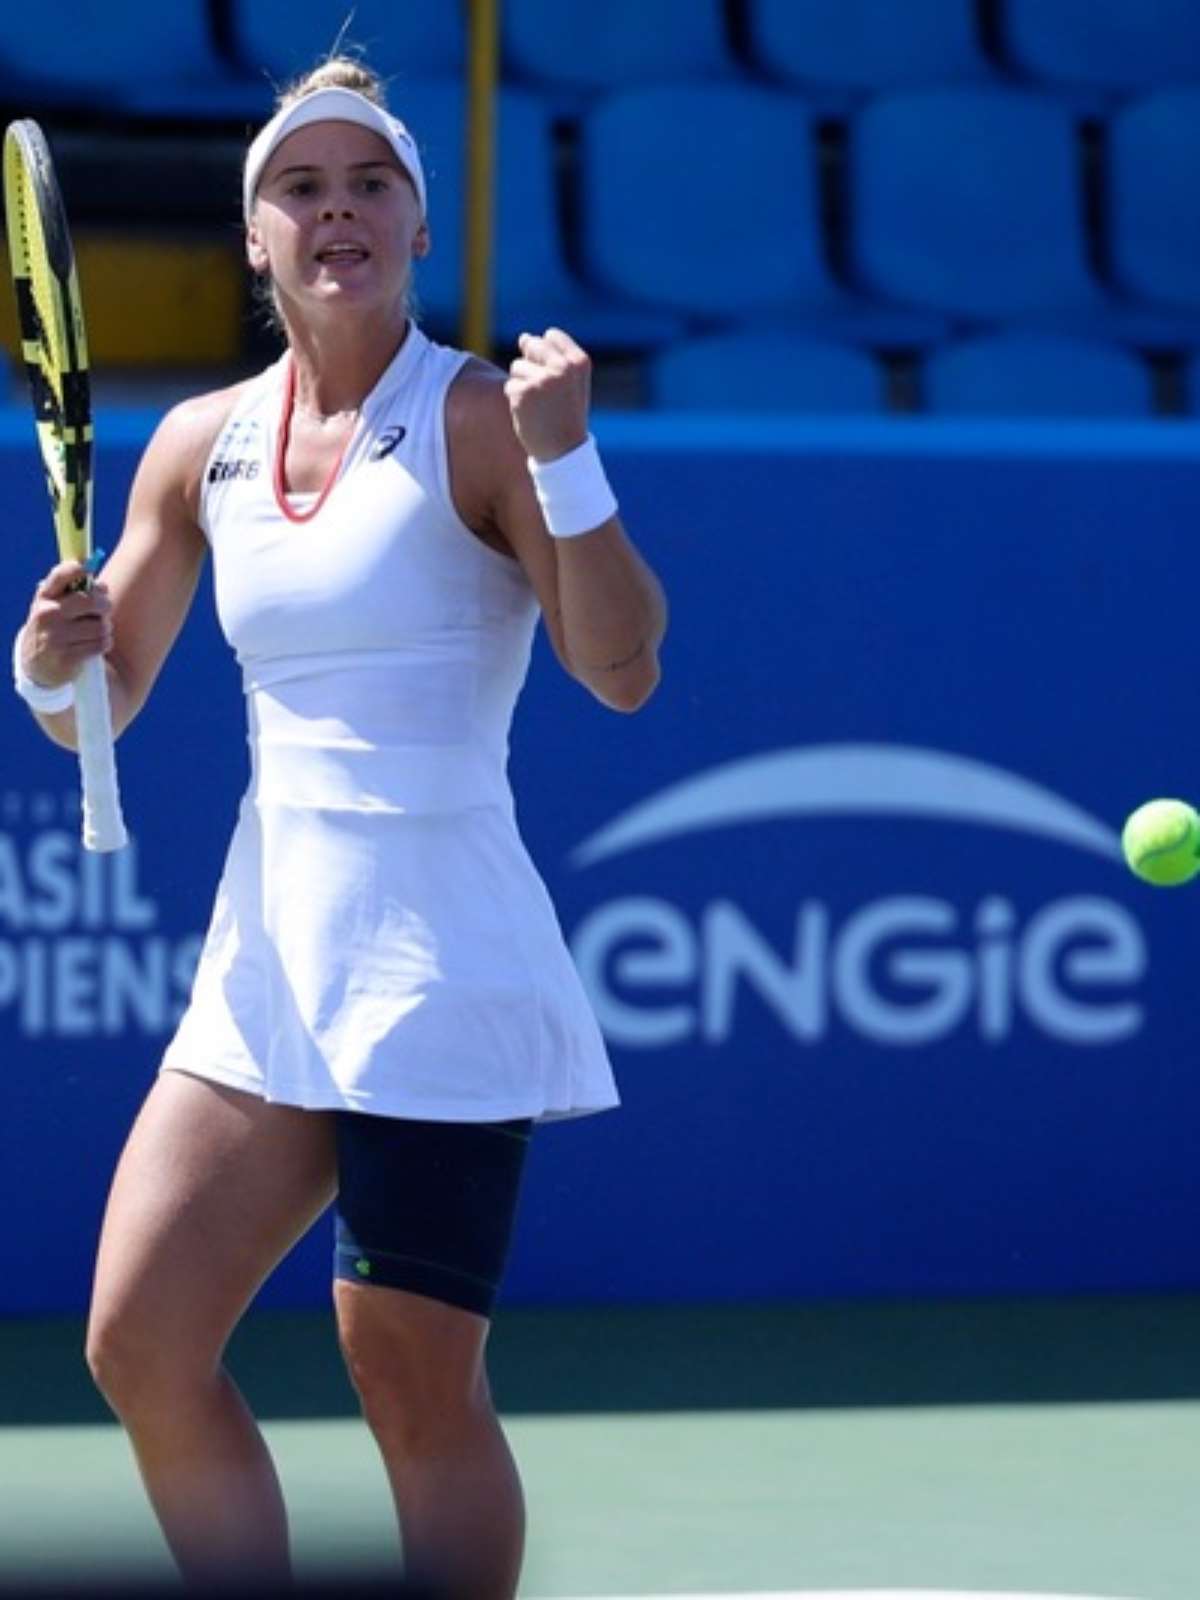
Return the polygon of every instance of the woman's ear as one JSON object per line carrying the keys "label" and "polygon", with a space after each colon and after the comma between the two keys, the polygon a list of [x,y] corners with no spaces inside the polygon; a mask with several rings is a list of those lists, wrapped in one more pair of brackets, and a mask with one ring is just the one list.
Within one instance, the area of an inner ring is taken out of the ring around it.
{"label": "woman's ear", "polygon": [[246,256],[252,270],[257,274],[267,273],[269,263],[267,252],[260,233],[256,225],[252,222],[247,226],[246,241]]}
{"label": "woman's ear", "polygon": [[422,259],[430,253],[431,247],[431,238],[428,223],[424,220],[420,225],[414,239],[412,254],[415,259]]}

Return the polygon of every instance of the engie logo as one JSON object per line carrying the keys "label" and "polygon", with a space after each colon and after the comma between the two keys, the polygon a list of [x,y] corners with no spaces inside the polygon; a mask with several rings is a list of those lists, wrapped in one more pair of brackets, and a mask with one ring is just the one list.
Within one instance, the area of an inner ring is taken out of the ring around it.
{"label": "engie logo", "polygon": [[79,839],[79,797],[9,791],[0,796],[0,1026],[12,1025],[26,1037],[115,1035],[135,1027],[149,1034],[163,1034],[177,1021],[187,997],[201,941],[194,933],[175,939],[159,931],[159,907],[139,885],[137,843],[107,855],[85,852]]}
{"label": "engie logo", "polygon": [[[992,1044],[1010,1036],[1020,1019],[1056,1041],[1086,1047],[1124,1042],[1143,1027],[1144,1009],[1133,993],[1146,968],[1145,939],[1137,920],[1118,902],[1093,894],[1070,895],[1045,902],[1023,921],[1004,892],[988,892],[967,905],[933,895],[897,894],[863,904],[839,922],[820,898],[798,901],[791,949],[781,951],[757,928],[751,908],[723,896],[690,913],[668,899],[642,894],[606,901],[583,918],[572,936],[573,953],[605,1034],[616,1046],[653,1049],[695,1041],[721,1046],[735,1032],[739,997],[751,990],[796,1042],[816,1045],[838,1020],[854,1033],[883,1046],[922,1046],[967,1029]],[[575,848],[570,861],[578,870],[695,832],[782,819],[847,816],[920,818],[1028,834],[1117,862],[1121,849],[1117,833],[1070,802],[1014,774],[948,753],[882,745],[836,745],[781,751],[724,765],[670,787],[621,815]]]}

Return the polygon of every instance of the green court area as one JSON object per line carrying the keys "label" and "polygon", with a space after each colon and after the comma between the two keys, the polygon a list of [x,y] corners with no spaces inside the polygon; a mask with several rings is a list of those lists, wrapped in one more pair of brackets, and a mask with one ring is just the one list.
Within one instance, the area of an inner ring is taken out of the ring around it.
{"label": "green court area", "polygon": [[[526,1481],[531,1531],[524,1593],[533,1596],[916,1594],[1122,1597],[1131,1600],[1193,1600],[1198,1591],[1194,1503],[1200,1435],[1200,1299],[1181,1298],[956,1304],[506,1312],[494,1333],[493,1380]],[[100,1583],[113,1574],[161,1579],[171,1572],[121,1434],[105,1417],[79,1366],[77,1324],[28,1322],[0,1327],[3,1417],[0,1433],[0,1580],[9,1584],[51,1577]],[[298,1570],[314,1579],[395,1570],[399,1559],[384,1478],[341,1371],[325,1318],[259,1313],[239,1333],[230,1361],[266,1423],[292,1512]]]}

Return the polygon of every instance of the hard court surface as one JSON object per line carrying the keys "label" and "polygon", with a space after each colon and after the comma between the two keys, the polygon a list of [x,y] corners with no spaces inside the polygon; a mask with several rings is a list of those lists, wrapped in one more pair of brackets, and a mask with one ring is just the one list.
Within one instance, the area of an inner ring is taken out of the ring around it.
{"label": "hard court surface", "polygon": [[[492,1379],[526,1483],[531,1522],[524,1595],[549,1597],[752,1596],[923,1600],[1081,1596],[1118,1600],[1194,1600],[1200,1589],[1195,1505],[1200,1457],[1200,1298],[849,1306],[505,1312],[493,1336]],[[106,1419],[81,1369],[77,1323],[12,1321],[0,1329],[0,1585],[169,1578],[171,1570],[121,1433]],[[325,1317],[259,1312],[238,1332],[230,1362],[266,1425],[290,1507],[298,1572],[313,1581],[394,1571],[399,1557],[385,1482],[370,1439],[356,1415]]]}

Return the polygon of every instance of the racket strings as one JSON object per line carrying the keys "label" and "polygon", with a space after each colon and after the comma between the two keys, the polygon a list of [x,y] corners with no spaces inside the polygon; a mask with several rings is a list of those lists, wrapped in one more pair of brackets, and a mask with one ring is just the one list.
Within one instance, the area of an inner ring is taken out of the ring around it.
{"label": "racket strings", "polygon": [[44,244],[27,176],[23,173],[18,181],[16,203],[9,213],[16,225],[9,249],[15,244],[14,279],[24,361],[38,421],[64,427],[62,381],[65,366],[66,340],[58,334],[58,300],[55,286],[47,269]]}

